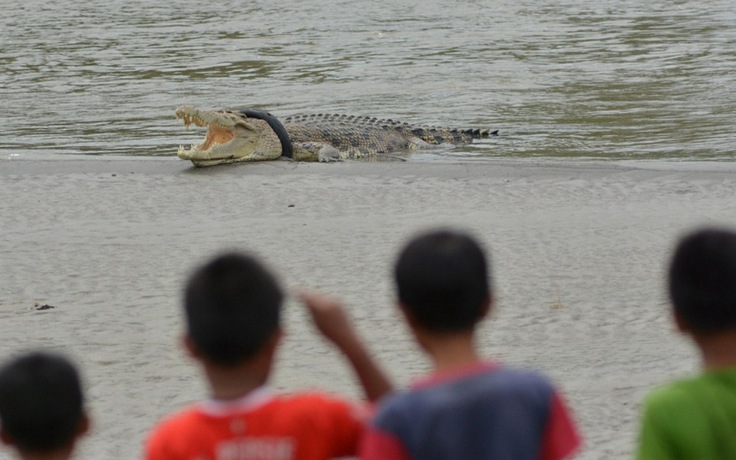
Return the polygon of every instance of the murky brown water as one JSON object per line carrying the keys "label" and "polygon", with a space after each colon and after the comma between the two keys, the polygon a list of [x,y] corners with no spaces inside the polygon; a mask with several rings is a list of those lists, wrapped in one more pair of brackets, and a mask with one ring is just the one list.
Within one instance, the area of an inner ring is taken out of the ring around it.
{"label": "murky brown water", "polygon": [[[218,2],[182,1],[153,4],[143,1],[0,1],[0,102],[0,157],[32,157],[45,154],[171,156],[179,144],[191,144],[200,134],[186,131],[172,118],[175,106],[186,103],[209,107],[246,106],[265,108],[277,116],[301,112],[340,112],[393,118],[422,124],[500,128],[501,137],[466,148],[438,153],[458,157],[549,156],[553,157],[733,159],[736,101],[736,10],[730,0],[696,1],[458,1],[390,1],[356,2],[343,0]],[[435,153],[411,156],[416,159],[438,158]]]}

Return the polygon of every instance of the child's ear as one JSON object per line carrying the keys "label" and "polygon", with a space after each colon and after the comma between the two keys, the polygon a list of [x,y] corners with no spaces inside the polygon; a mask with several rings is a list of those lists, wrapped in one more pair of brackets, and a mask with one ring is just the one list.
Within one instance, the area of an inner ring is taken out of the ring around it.
{"label": "child's ear", "polygon": [[487,298],[484,301],[480,311],[479,318],[480,319],[487,317],[490,313],[492,309],[493,303],[493,299],[492,295],[489,294]]}
{"label": "child's ear", "polygon": [[409,310],[404,303],[399,301],[397,304],[402,315],[405,321],[411,329],[416,329],[416,321],[413,314]]}
{"label": "child's ear", "polygon": [[181,335],[181,344],[185,351],[188,356],[196,360],[200,359],[201,355],[197,347],[194,343],[191,338],[188,334]]}
{"label": "child's ear", "polygon": [[275,351],[279,347],[282,342],[284,338],[285,334],[284,330],[280,327],[278,327],[271,338],[268,340],[267,346]]}
{"label": "child's ear", "polygon": [[87,434],[89,431],[91,427],[91,421],[89,416],[86,412],[82,414],[82,418],[79,425],[77,432],[77,437],[81,437]]}
{"label": "child's ear", "polygon": [[5,430],[0,429],[0,442],[1,440],[3,444],[10,446],[14,445],[14,443],[12,439]]}
{"label": "child's ear", "polygon": [[266,376],[269,374],[275,360],[275,358],[284,337],[284,333],[281,327],[278,327],[272,334],[255,355],[248,360],[253,369],[260,369]]}
{"label": "child's ear", "polygon": [[677,330],[681,333],[685,334],[689,334],[691,331],[691,329],[689,325],[686,320],[676,313],[673,313],[673,319],[677,328]]}

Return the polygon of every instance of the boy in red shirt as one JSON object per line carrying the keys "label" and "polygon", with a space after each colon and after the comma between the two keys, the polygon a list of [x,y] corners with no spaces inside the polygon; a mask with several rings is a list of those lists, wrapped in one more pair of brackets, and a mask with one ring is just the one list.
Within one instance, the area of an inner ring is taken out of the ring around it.
{"label": "boy in red shirt", "polygon": [[[148,439],[145,456],[147,460],[317,460],[355,455],[359,438],[368,415],[366,406],[316,392],[310,392],[287,396],[273,393],[266,386],[281,336],[280,315],[283,294],[273,275],[254,258],[243,254],[230,253],[221,255],[197,270],[190,279],[186,288],[184,303],[186,331],[183,341],[185,349],[200,364],[210,387],[210,399],[183,410],[159,423]],[[390,384],[369,355],[338,303],[320,295],[304,293],[300,297],[307,305],[318,328],[348,359],[359,378],[369,400],[374,400],[391,390]]]}

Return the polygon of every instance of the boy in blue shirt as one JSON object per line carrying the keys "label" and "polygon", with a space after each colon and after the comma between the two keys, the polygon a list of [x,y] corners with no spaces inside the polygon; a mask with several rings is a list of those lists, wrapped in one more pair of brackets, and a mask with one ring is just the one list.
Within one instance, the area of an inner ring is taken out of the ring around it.
{"label": "boy in blue shirt", "polygon": [[567,458],[578,448],[580,440],[562,399],[550,381],[538,372],[514,369],[489,361],[480,356],[475,344],[476,327],[491,311],[493,300],[485,254],[479,244],[468,235],[449,230],[427,232],[415,238],[401,251],[394,271],[400,309],[420,348],[428,355],[434,365],[432,374],[416,383],[408,390],[382,401],[361,447],[361,459],[374,460],[416,459],[427,460],[467,459],[501,459],[526,460]]}

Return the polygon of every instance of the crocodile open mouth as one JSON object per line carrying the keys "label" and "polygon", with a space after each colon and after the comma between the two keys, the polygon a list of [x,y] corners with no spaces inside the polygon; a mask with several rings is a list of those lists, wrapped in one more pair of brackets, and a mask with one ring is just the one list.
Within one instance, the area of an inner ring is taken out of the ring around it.
{"label": "crocodile open mouth", "polygon": [[226,128],[214,125],[209,125],[205,137],[202,143],[198,145],[193,145],[192,148],[201,151],[205,151],[209,150],[214,146],[226,144],[232,140],[236,135],[236,130],[233,128]]}
{"label": "crocodile open mouth", "polygon": [[183,146],[179,146],[178,155],[189,157],[196,153],[201,153],[217,149],[231,142],[238,135],[237,125],[228,117],[221,114],[206,111],[202,111],[190,106],[182,106],[177,109],[175,118],[183,120],[184,124],[186,128],[193,124],[199,127],[208,128],[203,141],[199,144],[192,144],[190,149],[187,149]]}

